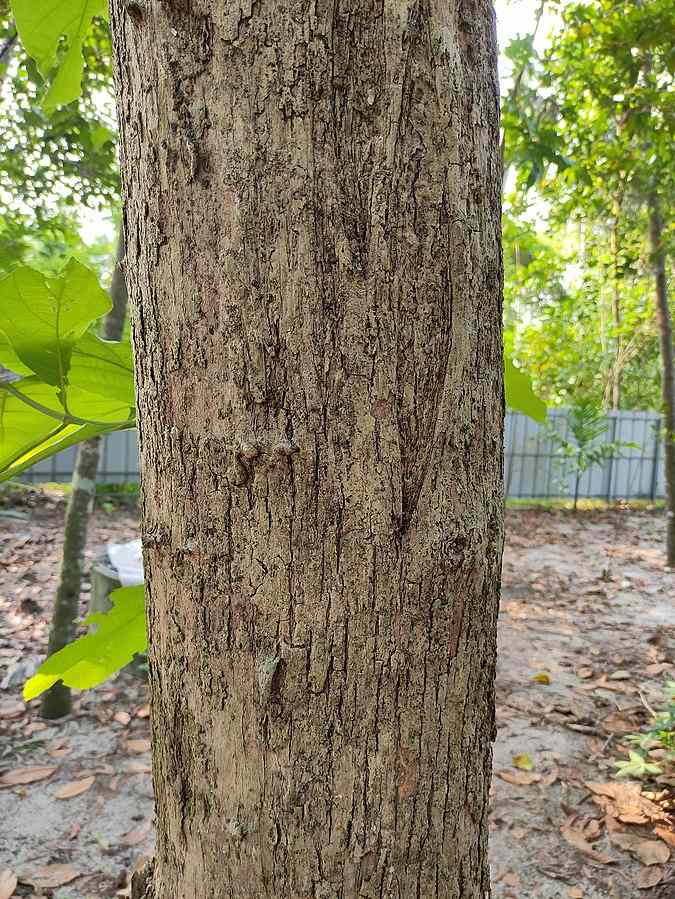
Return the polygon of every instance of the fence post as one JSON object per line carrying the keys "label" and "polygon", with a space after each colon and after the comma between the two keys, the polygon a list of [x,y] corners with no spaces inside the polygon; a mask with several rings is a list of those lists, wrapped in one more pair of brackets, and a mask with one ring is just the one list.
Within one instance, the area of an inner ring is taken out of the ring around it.
{"label": "fence post", "polygon": [[659,416],[656,421],[655,446],[654,451],[652,472],[651,479],[651,498],[652,502],[655,501],[658,482],[659,454],[661,438],[661,416]]}

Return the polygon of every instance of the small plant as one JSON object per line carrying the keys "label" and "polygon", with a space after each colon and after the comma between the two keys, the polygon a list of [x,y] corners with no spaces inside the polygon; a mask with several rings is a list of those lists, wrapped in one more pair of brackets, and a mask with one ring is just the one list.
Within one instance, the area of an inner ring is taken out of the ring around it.
{"label": "small plant", "polygon": [[576,513],[578,506],[580,480],[584,473],[594,465],[601,464],[607,460],[619,457],[623,448],[639,448],[637,444],[620,441],[597,441],[607,432],[608,424],[605,416],[602,411],[590,403],[582,403],[570,408],[568,415],[568,425],[572,440],[561,434],[549,425],[545,434],[554,446],[565,475],[574,474],[575,478],[573,509]]}
{"label": "small plant", "polygon": [[664,774],[667,768],[675,766],[675,681],[669,681],[665,687],[666,705],[665,710],[657,712],[652,710],[652,718],[648,728],[642,734],[630,735],[624,739],[636,748],[628,751],[629,761],[620,761],[613,763],[617,770],[617,777],[632,777],[637,779]]}

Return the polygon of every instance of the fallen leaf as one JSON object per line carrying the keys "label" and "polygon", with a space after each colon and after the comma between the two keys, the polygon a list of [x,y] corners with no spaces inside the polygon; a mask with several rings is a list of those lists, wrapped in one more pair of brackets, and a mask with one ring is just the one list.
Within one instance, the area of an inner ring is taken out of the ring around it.
{"label": "fallen leaf", "polygon": [[663,840],[671,847],[675,848],[675,831],[662,827],[657,827],[654,829],[654,833]]}
{"label": "fallen leaf", "polygon": [[545,672],[540,672],[532,676],[532,680],[536,682],[541,684],[548,685],[551,683],[551,679],[549,673]]}
{"label": "fallen leaf", "polygon": [[74,823],[71,827],[67,836],[68,840],[72,840],[76,839],[79,834],[81,830],[81,825],[78,823]]}
{"label": "fallen leaf", "polygon": [[55,766],[33,766],[19,768],[3,773],[0,777],[0,785],[6,786],[32,783],[49,778],[58,768]]}
{"label": "fallen leaf", "polygon": [[521,883],[521,879],[517,873],[512,871],[507,871],[501,878],[501,882],[506,885],[512,887],[520,887]]}
{"label": "fallen leaf", "polygon": [[113,717],[116,722],[125,726],[130,723],[131,717],[129,713],[122,711],[120,711],[115,713]]}
{"label": "fallen leaf", "polygon": [[658,840],[643,839],[635,834],[626,832],[616,832],[610,834],[610,839],[613,844],[624,850],[635,854],[644,865],[648,866],[666,863],[670,857],[670,850],[666,844]]}
{"label": "fallen leaf", "polygon": [[[582,667],[576,670],[576,675],[581,679],[588,679],[592,677],[594,673],[594,669],[589,667]],[[576,889],[575,887],[571,889]]]}
{"label": "fallen leaf", "polygon": [[550,786],[558,780],[560,772],[559,773],[559,768],[555,767],[549,772],[543,775],[541,782],[543,786]]}
{"label": "fallen leaf", "polygon": [[141,718],[145,718],[149,717],[150,711],[149,705],[145,705],[136,711],[136,717]]}
{"label": "fallen leaf", "polygon": [[602,831],[602,827],[600,821],[597,819],[591,818],[584,823],[583,832],[587,839],[591,842],[599,837]]}
{"label": "fallen leaf", "polygon": [[584,832],[567,824],[563,824],[560,828],[561,835],[573,847],[585,855],[602,864],[611,864],[614,860],[605,855],[592,847],[585,837]]}
{"label": "fallen leaf", "polygon": [[0,719],[4,719],[7,720],[19,718],[25,713],[26,707],[24,703],[20,702],[6,702],[0,704]]}
{"label": "fallen leaf", "polygon": [[636,784],[620,783],[593,783],[587,782],[586,786],[594,794],[593,799],[608,815],[626,823],[643,824],[653,822],[660,822],[669,823],[669,818],[659,806],[643,795],[640,786]]}
{"label": "fallen leaf", "polygon": [[522,753],[512,757],[512,764],[517,768],[526,771],[530,771],[534,769],[535,765],[531,757],[526,753]]}
{"label": "fallen leaf", "polygon": [[658,676],[671,669],[673,665],[669,662],[660,662],[647,665],[644,669],[645,673],[650,676]]}
{"label": "fallen leaf", "polygon": [[128,845],[136,845],[143,842],[149,834],[151,830],[151,820],[146,820],[125,834],[122,838],[123,842]]}
{"label": "fallen leaf", "polygon": [[614,680],[627,680],[631,679],[631,673],[625,670],[618,670],[608,675],[609,679]]}
{"label": "fallen leaf", "polygon": [[53,889],[71,882],[81,876],[81,872],[69,865],[65,864],[52,864],[36,869],[30,876],[20,877],[21,882],[29,884],[39,889]]}
{"label": "fallen leaf", "polygon": [[531,785],[541,781],[541,775],[535,772],[517,771],[501,770],[494,772],[498,777],[508,783],[516,785]]}
{"label": "fallen leaf", "polygon": [[13,895],[18,883],[17,875],[10,869],[7,868],[0,870],[0,899],[9,899]]}
{"label": "fallen leaf", "polygon": [[636,729],[635,725],[629,722],[621,712],[613,712],[601,720],[601,725],[608,733],[620,735],[625,734],[634,733]]}
{"label": "fallen leaf", "polygon": [[93,784],[95,780],[95,776],[90,776],[83,779],[66,784],[53,794],[53,797],[60,800],[72,798],[86,792]]}
{"label": "fallen leaf", "polygon": [[146,739],[135,739],[127,741],[127,747],[130,752],[141,754],[150,750],[151,746],[150,740]]}
{"label": "fallen leaf", "polygon": [[131,774],[152,773],[152,766],[148,763],[135,760],[131,760],[127,765],[125,769],[127,773]]}
{"label": "fallen leaf", "polygon": [[640,869],[636,879],[636,885],[638,889],[649,889],[658,885],[663,880],[665,873],[663,868],[656,866],[653,867]]}
{"label": "fallen leaf", "polygon": [[583,899],[583,892],[580,888],[576,887],[570,887],[567,892],[568,897],[571,899]]}

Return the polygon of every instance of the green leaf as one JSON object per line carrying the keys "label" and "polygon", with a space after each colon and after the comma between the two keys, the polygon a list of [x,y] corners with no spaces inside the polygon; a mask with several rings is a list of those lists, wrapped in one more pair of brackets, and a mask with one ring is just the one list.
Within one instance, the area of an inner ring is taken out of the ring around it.
{"label": "green leaf", "polygon": [[531,379],[523,372],[516,368],[512,361],[506,356],[504,360],[505,370],[505,388],[506,402],[510,408],[523,413],[538,423],[544,423],[546,419],[546,405],[534,392],[532,388]]}
{"label": "green leaf", "polygon": [[134,407],[134,380],[132,350],[129,339],[120,342],[108,341],[102,339],[90,332],[86,332],[73,347],[72,351],[69,374],[69,382],[87,391],[102,396],[117,399],[128,406]]}
{"label": "green leaf", "polygon": [[47,278],[36,270],[25,266],[16,269],[0,280],[0,326],[17,357],[46,383],[64,388],[67,382],[67,376],[73,346],[82,337],[90,323],[108,311],[111,306],[110,298],[100,286],[94,272],[72,258],[58,278]]}
{"label": "green leaf", "polygon": [[[72,102],[80,95],[83,69],[82,44],[94,17],[107,18],[107,0],[12,0],[11,4],[20,38],[27,53],[35,60],[40,72],[46,80],[56,70],[55,76],[42,104],[46,112],[51,112],[58,106]],[[62,36],[66,38],[67,47],[63,53],[58,52]]]}
{"label": "green leaf", "polygon": [[25,365],[21,361],[14,351],[7,337],[0,330],[0,365],[14,373],[20,375],[28,375],[32,374],[32,370]]}
{"label": "green leaf", "polygon": [[77,689],[87,689],[100,684],[131,661],[135,654],[143,652],[147,646],[147,640],[143,586],[121,588],[113,591],[110,597],[114,607],[109,612],[93,614],[83,621],[85,625],[96,624],[96,632],[83,636],[48,658],[25,684],[23,694],[25,701],[34,699],[58,681]]}
{"label": "green leaf", "polygon": [[0,387],[0,481],[14,478],[34,464],[86,439],[111,431],[133,426],[133,410],[116,400],[101,398],[83,391],[75,390],[72,411],[86,411],[94,421],[76,422],[69,420],[59,400],[58,387],[46,384],[33,376]]}

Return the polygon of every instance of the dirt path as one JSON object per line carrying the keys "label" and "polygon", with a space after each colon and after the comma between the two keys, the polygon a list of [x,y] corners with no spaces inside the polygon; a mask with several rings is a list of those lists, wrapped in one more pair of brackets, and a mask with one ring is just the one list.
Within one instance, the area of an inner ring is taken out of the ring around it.
{"label": "dirt path", "polygon": [[[658,703],[664,681],[675,679],[675,574],[663,572],[662,517],[628,512],[567,514],[520,510],[508,514],[497,692],[498,720],[491,828],[494,897],[498,899],[624,899],[675,898],[675,867],[668,858],[670,825],[659,793],[650,798],[612,778],[623,734],[638,730],[648,717],[645,705]],[[152,806],[146,688],[128,673],[94,691],[80,694],[74,716],[61,725],[42,721],[20,701],[20,687],[30,663],[39,661],[46,642],[48,614],[59,560],[63,503],[41,503],[24,519],[0,517],[0,677],[11,681],[0,693],[0,777],[42,779],[0,787],[0,865],[21,877],[16,895],[82,899],[125,895],[129,870],[153,849]],[[108,542],[134,538],[137,531],[133,514],[98,512],[90,543],[93,557]],[[663,783],[649,788],[666,792],[673,784]],[[44,769],[17,775],[17,769]]]}

